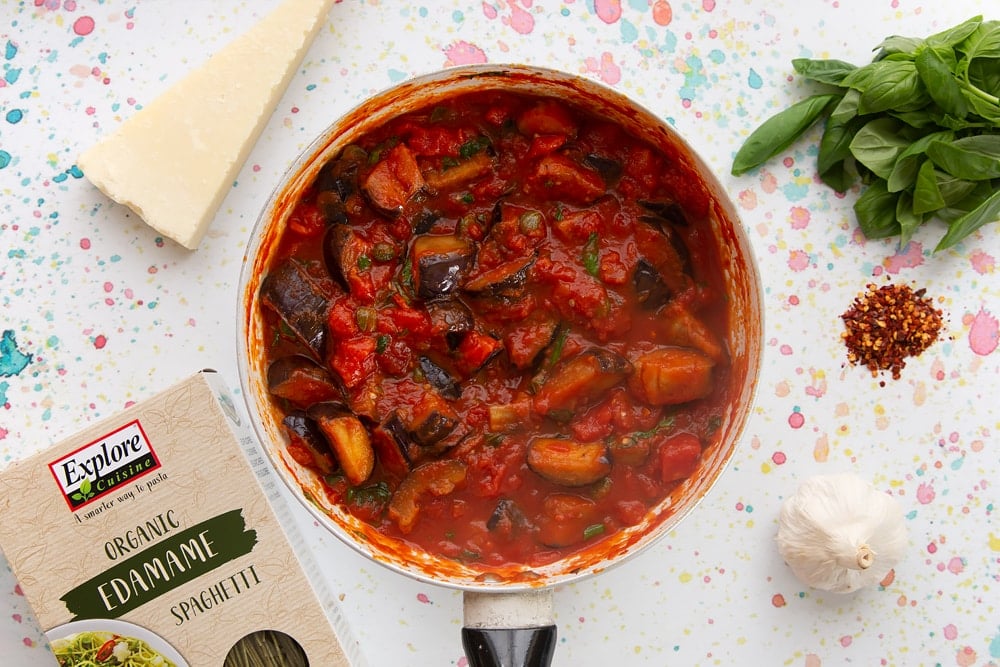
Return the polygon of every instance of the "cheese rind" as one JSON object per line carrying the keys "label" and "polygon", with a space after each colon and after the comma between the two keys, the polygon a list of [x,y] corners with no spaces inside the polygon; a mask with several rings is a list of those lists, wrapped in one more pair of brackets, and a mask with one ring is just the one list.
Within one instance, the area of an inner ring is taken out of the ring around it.
{"label": "cheese rind", "polygon": [[77,162],[87,178],[108,197],[129,207],[154,229],[192,250],[197,248],[232,184],[325,19],[334,0],[284,0],[276,9],[119,126],[116,130],[80,155]]}

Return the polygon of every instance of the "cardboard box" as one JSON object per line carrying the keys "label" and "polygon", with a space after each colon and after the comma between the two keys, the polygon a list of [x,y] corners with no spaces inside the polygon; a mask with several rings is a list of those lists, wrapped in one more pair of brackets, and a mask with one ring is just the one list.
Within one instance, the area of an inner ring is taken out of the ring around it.
{"label": "cardboard box", "polygon": [[[274,501],[277,491],[251,433],[217,374],[206,370],[0,473],[0,544],[58,658],[63,639],[106,643],[103,651],[127,652],[113,635],[140,640],[179,667],[223,667],[229,655],[247,647],[239,641],[260,631],[276,631],[295,640],[312,667],[340,667],[357,651],[338,611],[328,616],[334,601],[322,590],[326,612],[286,534],[295,535],[287,516],[280,521],[264,491],[269,486]],[[292,667],[299,660],[293,656],[286,661]],[[255,469],[265,478],[263,489]],[[132,652],[143,647],[133,641]]]}

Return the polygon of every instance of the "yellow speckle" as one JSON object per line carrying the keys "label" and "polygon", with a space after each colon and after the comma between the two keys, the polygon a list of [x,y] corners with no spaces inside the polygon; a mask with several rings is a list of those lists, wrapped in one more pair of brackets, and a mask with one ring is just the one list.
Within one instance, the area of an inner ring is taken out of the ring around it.
{"label": "yellow speckle", "polygon": [[883,415],[885,414],[885,410],[884,406],[880,404],[876,404],[874,407],[874,411],[876,415]]}
{"label": "yellow speckle", "polygon": [[896,488],[900,487],[904,484],[903,480],[891,480],[889,483],[891,487]]}
{"label": "yellow speckle", "polygon": [[765,474],[771,472],[771,465],[767,462],[765,462],[761,464],[761,472]]}
{"label": "yellow speckle", "polygon": [[996,536],[991,532],[989,536],[989,548],[993,551],[1000,552],[1000,536]]}
{"label": "yellow speckle", "polygon": [[682,572],[678,578],[681,583],[688,583],[693,580],[693,575],[688,572]]}
{"label": "yellow speckle", "polygon": [[829,442],[828,438],[825,434],[818,438],[813,451],[814,460],[818,462],[824,462],[828,460],[829,452]]}

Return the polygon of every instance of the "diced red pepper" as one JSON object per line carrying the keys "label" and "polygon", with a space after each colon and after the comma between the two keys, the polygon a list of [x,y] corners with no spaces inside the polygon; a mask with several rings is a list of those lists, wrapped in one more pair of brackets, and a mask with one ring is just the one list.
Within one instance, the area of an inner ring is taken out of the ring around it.
{"label": "diced red pepper", "polygon": [[562,134],[546,134],[544,135],[538,135],[533,138],[528,153],[528,158],[534,158],[546,155],[560,148],[566,143],[567,137]]}
{"label": "diced red pepper", "polygon": [[375,357],[377,343],[374,337],[368,336],[358,336],[353,338],[338,340],[330,357],[329,364],[332,370],[338,374],[347,388],[352,388],[358,385],[375,372],[377,365]]}
{"label": "diced red pepper", "polygon": [[111,658],[114,648],[118,641],[117,637],[108,640],[100,646],[95,655],[96,662],[105,662]]}
{"label": "diced red pepper", "polygon": [[468,332],[462,339],[455,351],[456,357],[456,365],[459,371],[466,375],[470,375],[476,372],[484,366],[495,356],[499,353],[503,346],[502,342],[484,333],[474,330]]}
{"label": "diced red pepper", "polygon": [[305,202],[300,202],[293,211],[288,220],[288,225],[291,230],[297,234],[308,237],[313,237],[318,235],[325,230],[326,226],[325,220],[319,210],[314,204]]}

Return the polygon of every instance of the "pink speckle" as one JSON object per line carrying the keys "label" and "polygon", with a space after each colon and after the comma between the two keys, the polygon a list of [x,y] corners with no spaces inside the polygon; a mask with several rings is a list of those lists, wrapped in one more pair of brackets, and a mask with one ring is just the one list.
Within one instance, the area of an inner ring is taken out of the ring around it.
{"label": "pink speckle", "polygon": [[23,597],[24,595],[23,591],[20,585],[21,584],[16,584],[14,589],[14,593],[18,596],[19,596]]}
{"label": "pink speckle", "polygon": [[796,306],[800,304],[800,300],[798,296],[793,294],[788,297],[788,304],[792,306]]}
{"label": "pink speckle", "polygon": [[12,615],[12,619],[17,623],[21,623],[23,619],[21,615],[16,613]]}
{"label": "pink speckle", "polygon": [[918,487],[916,495],[918,500],[921,504],[926,505],[933,501],[936,495],[932,485],[928,483],[921,483]]}
{"label": "pink speckle", "polygon": [[970,256],[970,262],[974,270],[978,273],[982,275],[991,273],[995,270],[996,262],[994,257],[980,250],[974,250]]}
{"label": "pink speckle", "polygon": [[1000,340],[1000,324],[994,315],[982,308],[972,319],[969,334],[969,345],[973,352],[981,356],[989,355],[996,349]]}
{"label": "pink speckle", "polygon": [[779,348],[779,352],[784,356],[789,356],[793,354],[793,351],[791,346],[787,344],[782,344]]}
{"label": "pink speckle", "polygon": [[758,205],[756,194],[753,190],[748,189],[741,191],[738,195],[738,200],[741,208],[748,210],[754,210]]}
{"label": "pink speckle", "polygon": [[794,411],[788,418],[788,423],[791,428],[796,429],[801,428],[804,424],[805,419],[803,414],[798,411]]}
{"label": "pink speckle", "polygon": [[608,24],[612,24],[620,18],[622,13],[621,0],[594,0],[595,11],[601,20]]}
{"label": "pink speckle", "polygon": [[672,7],[667,0],[656,0],[653,5],[652,10],[653,19],[656,24],[662,26],[666,26],[670,24],[673,18]]}
{"label": "pink speckle", "polygon": [[255,164],[252,166],[252,170],[255,174],[256,173],[260,172],[261,168],[260,164]]}
{"label": "pink speckle", "polygon": [[103,285],[103,289],[106,293],[110,293],[113,289],[113,285],[110,281],[106,281]]}
{"label": "pink speckle", "polygon": [[66,0],[63,4],[64,9],[69,12],[75,11],[77,7],[75,0]]}
{"label": "pink speckle", "polygon": [[[503,19],[503,22],[520,34],[529,34],[533,31],[534,25],[534,19],[530,13],[524,8],[518,6],[517,0],[506,0],[511,12],[510,16]],[[527,8],[531,6],[531,0],[522,0]]]}
{"label": "pink speckle", "polygon": [[965,646],[956,654],[956,664],[960,667],[971,667],[976,664],[977,659],[977,655],[973,647]]}
{"label": "pink speckle", "polygon": [[97,112],[96,111],[95,107],[91,106],[87,106],[89,107],[86,107],[85,112],[87,115],[93,115]]}
{"label": "pink speckle", "polygon": [[83,36],[89,35],[95,29],[95,23],[93,18],[89,16],[81,16],[74,22],[73,27],[74,32],[78,35]]}
{"label": "pink speckle", "polygon": [[716,5],[715,0],[702,0],[702,8],[707,12],[711,12],[715,9]]}
{"label": "pink speckle", "polygon": [[772,456],[772,461],[777,465],[783,465],[787,460],[786,456],[783,452],[775,452]]}
{"label": "pink speckle", "polygon": [[425,604],[433,604],[429,597],[424,593],[417,594],[417,599],[420,603]]}
{"label": "pink speckle", "polygon": [[792,229],[803,229],[807,227],[811,220],[811,214],[808,209],[801,207],[792,207],[789,218]]}
{"label": "pink speckle", "polygon": [[103,349],[107,343],[107,339],[105,335],[102,334],[97,336],[93,339],[93,344],[96,349]]}
{"label": "pink speckle", "polygon": [[810,263],[809,254],[801,250],[792,250],[789,254],[789,258],[787,263],[790,269],[794,271],[801,271],[807,268]]}
{"label": "pink speckle", "polygon": [[89,238],[82,238],[79,243],[80,248],[84,250],[89,250],[91,247],[91,242]]}
{"label": "pink speckle", "polygon": [[946,639],[951,640],[955,640],[958,635],[957,627],[953,624],[949,624],[944,627],[943,632]]}
{"label": "pink speckle", "polygon": [[764,192],[768,194],[772,194],[777,190],[778,184],[777,178],[771,172],[766,172],[762,174],[761,187]]}
{"label": "pink speckle", "polygon": [[787,603],[783,595],[779,593],[772,595],[771,601],[772,605],[776,608],[780,608],[786,606]]}
{"label": "pink speckle", "polygon": [[840,638],[839,642],[842,647],[846,648],[851,646],[853,640],[851,636],[845,635]]}
{"label": "pink speckle", "polygon": [[598,73],[603,81],[610,85],[617,84],[621,78],[621,71],[618,65],[614,64],[613,55],[609,52],[604,52],[601,56],[599,64],[594,58],[586,58],[586,64],[588,71]]}
{"label": "pink speckle", "polygon": [[787,157],[783,159],[783,165],[787,168],[791,168],[794,164],[794,159],[790,157]]}
{"label": "pink speckle", "polygon": [[805,667],[821,667],[822,663],[820,658],[815,654],[807,654],[805,662]]}
{"label": "pink speckle", "polygon": [[937,552],[937,545],[933,542],[932,542],[928,544],[926,549],[928,553],[933,554]]}
{"label": "pink speckle", "polygon": [[498,13],[496,8],[492,4],[487,2],[483,2],[482,5],[483,12],[486,17],[491,20],[497,18]]}
{"label": "pink speckle", "polygon": [[446,66],[473,64],[483,63],[487,62],[487,57],[485,53],[482,49],[475,45],[465,41],[458,41],[443,49],[443,51],[447,57]]}
{"label": "pink speckle", "polygon": [[32,638],[28,637],[24,637],[21,642],[27,647],[32,648],[35,646],[35,642]]}
{"label": "pink speckle", "polygon": [[964,559],[958,557],[954,557],[949,560],[947,565],[947,569],[950,573],[958,575],[964,571],[965,564]]}
{"label": "pink speckle", "polygon": [[456,662],[457,667],[468,667],[469,664],[466,656],[462,656],[462,657],[458,659],[457,664]]}
{"label": "pink speckle", "polygon": [[889,274],[895,274],[906,268],[914,268],[923,264],[924,260],[922,252],[922,244],[912,240],[903,250],[890,257],[883,260],[883,265]]}

